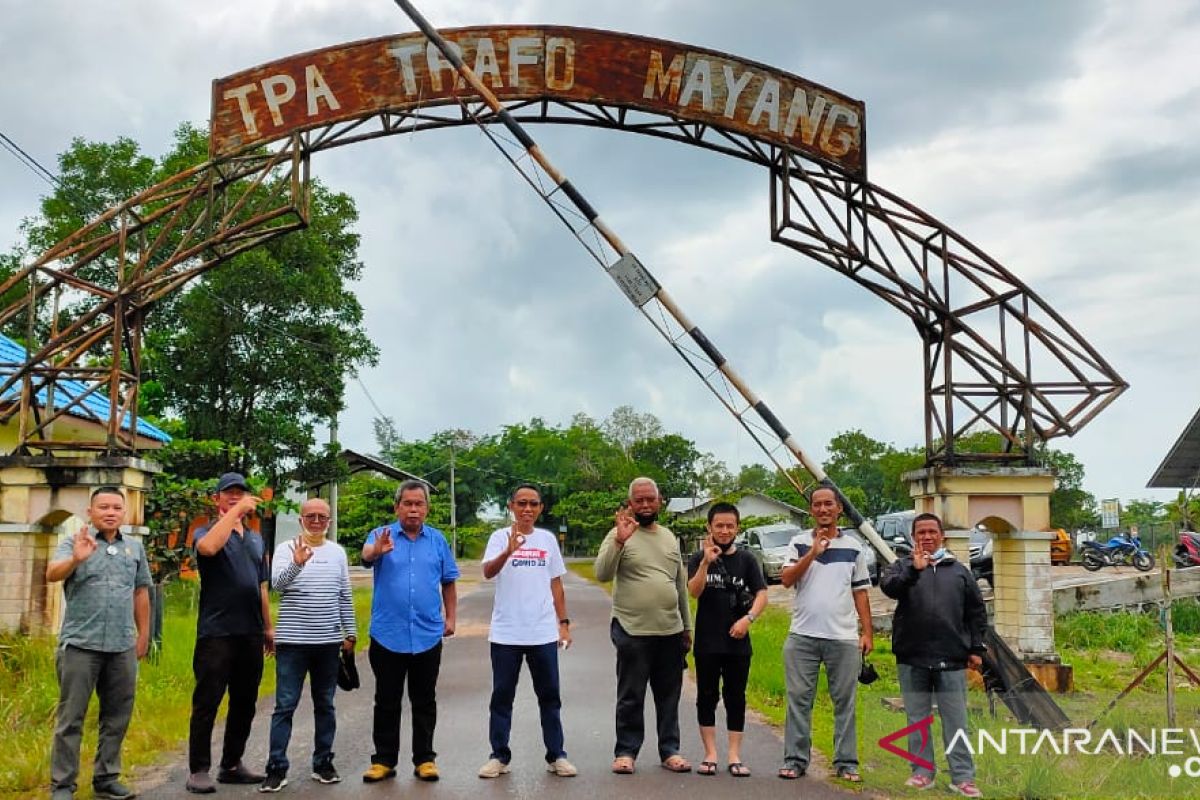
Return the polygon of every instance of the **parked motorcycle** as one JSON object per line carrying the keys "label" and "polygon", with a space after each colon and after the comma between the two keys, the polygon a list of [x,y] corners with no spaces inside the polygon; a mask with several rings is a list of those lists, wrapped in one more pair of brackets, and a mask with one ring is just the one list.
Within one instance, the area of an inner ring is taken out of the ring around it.
{"label": "parked motorcycle", "polygon": [[1096,571],[1106,566],[1123,566],[1132,564],[1137,570],[1145,572],[1153,569],[1155,562],[1154,556],[1142,547],[1139,536],[1123,534],[1112,537],[1105,545],[1091,540],[1080,544],[1080,553],[1082,564],[1088,571]]}
{"label": "parked motorcycle", "polygon": [[1174,563],[1177,568],[1185,568],[1200,565],[1200,533],[1181,531],[1179,535],[1179,541],[1174,552]]}

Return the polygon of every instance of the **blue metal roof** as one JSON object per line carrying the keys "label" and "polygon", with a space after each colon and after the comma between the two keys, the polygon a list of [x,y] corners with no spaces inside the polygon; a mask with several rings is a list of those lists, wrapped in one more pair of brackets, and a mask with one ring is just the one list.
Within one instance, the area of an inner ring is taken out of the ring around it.
{"label": "blue metal roof", "polygon": [[[109,404],[107,394],[92,393],[67,413],[72,416],[107,425],[109,418]],[[27,359],[27,351],[23,346],[0,333],[0,381],[15,373],[14,365],[23,364]],[[86,392],[86,385],[76,380],[60,380],[54,384],[54,407],[60,408],[70,403]],[[160,429],[142,419],[137,420],[137,434],[164,443],[171,441],[171,437]],[[17,402],[21,396],[19,382],[4,393],[0,400],[4,402]],[[37,394],[37,402],[43,407],[46,403],[46,388],[42,387]],[[128,431],[130,421],[128,413],[121,427]]]}

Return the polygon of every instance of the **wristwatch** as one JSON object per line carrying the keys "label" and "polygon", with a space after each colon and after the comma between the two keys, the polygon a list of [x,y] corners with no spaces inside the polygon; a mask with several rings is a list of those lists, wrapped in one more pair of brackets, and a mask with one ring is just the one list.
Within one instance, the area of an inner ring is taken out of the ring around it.
{"label": "wristwatch", "polygon": [[756,616],[751,612],[747,612],[746,616],[747,618],[751,624],[755,622],[756,620]]}
{"label": "wristwatch", "polygon": [[571,621],[569,618],[563,618],[559,620],[559,625],[567,625],[569,626]]}

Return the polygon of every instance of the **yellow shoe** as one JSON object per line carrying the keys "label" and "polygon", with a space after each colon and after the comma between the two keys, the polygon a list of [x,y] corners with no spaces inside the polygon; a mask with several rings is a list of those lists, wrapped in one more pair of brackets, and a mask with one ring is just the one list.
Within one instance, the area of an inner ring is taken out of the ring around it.
{"label": "yellow shoe", "polygon": [[396,770],[383,764],[374,763],[362,774],[362,781],[365,783],[372,783],[395,777]]}
{"label": "yellow shoe", "polygon": [[429,761],[422,763],[415,768],[413,773],[418,779],[429,782],[438,781],[440,776],[435,762]]}

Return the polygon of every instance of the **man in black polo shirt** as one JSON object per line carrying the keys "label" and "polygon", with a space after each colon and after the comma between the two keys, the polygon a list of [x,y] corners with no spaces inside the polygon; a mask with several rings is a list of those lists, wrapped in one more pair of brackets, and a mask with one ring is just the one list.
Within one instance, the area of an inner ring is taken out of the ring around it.
{"label": "man in black polo shirt", "polygon": [[262,537],[245,527],[244,518],[254,511],[260,499],[251,494],[244,476],[230,471],[219,478],[216,491],[217,521],[194,532],[194,547],[201,580],[197,635],[193,664],[195,680],[189,736],[189,777],[185,788],[192,793],[213,793],[216,789],[210,776],[212,727],[222,698],[228,690],[229,700],[222,755],[217,780],[222,783],[259,784],[266,776],[249,771],[241,762],[251,728],[263,666],[264,653],[273,651],[273,638],[268,601],[269,572]]}

